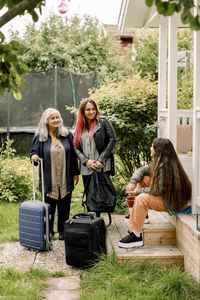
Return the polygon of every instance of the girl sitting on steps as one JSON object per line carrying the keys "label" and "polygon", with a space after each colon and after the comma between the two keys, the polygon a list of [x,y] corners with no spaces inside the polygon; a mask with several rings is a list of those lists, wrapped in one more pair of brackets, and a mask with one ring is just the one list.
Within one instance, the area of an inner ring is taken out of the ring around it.
{"label": "girl sitting on steps", "polygon": [[135,202],[132,210],[128,224],[128,226],[132,228],[132,232],[121,240],[118,245],[123,248],[129,248],[143,246],[142,228],[149,209],[150,210],[169,212],[169,214],[173,215],[188,208],[191,200],[191,183],[181,164],[170,139],[158,138],[152,142],[151,153],[152,161],[150,164],[136,170],[132,176],[130,182],[125,189],[127,193],[136,196]]}

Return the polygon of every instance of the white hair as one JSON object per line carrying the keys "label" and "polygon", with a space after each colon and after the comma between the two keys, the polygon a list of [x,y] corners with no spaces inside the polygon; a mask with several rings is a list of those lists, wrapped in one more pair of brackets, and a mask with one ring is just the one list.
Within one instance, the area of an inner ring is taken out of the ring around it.
{"label": "white hair", "polygon": [[69,132],[68,131],[63,125],[63,120],[58,110],[53,108],[47,108],[43,113],[40,119],[38,126],[36,130],[35,135],[39,134],[39,141],[44,142],[48,140],[48,136],[49,132],[48,127],[48,118],[53,114],[58,112],[60,123],[57,130],[57,136],[64,136],[64,137],[68,136]]}

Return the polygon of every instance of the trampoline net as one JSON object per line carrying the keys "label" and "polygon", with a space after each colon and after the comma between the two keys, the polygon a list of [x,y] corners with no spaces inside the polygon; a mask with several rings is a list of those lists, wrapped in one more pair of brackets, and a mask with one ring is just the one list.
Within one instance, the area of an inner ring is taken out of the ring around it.
{"label": "trampoline net", "polygon": [[[80,103],[81,99],[89,96],[89,89],[90,89],[97,85],[97,73],[93,72],[81,74],[73,73],[63,69],[58,68],[37,72],[29,72],[24,78],[24,89],[22,92],[22,98],[19,102],[13,98],[12,94],[7,92],[2,96],[0,98],[0,127],[4,135],[10,134],[11,139],[13,135],[14,141],[13,147],[17,150],[17,154],[23,154],[29,153],[34,133],[40,118],[44,110],[49,107],[53,107],[59,110],[63,119],[64,125],[68,128],[72,129],[75,124],[75,115],[66,110],[65,105],[78,107]],[[26,147],[24,140],[26,135],[27,145]],[[19,146],[23,144],[23,150],[21,146]]]}

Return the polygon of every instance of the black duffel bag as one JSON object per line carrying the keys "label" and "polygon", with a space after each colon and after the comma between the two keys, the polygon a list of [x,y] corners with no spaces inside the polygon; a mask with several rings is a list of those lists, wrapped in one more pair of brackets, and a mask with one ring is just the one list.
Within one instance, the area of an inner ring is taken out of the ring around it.
{"label": "black duffel bag", "polygon": [[[85,186],[85,190],[83,194],[82,205],[87,207],[87,211],[93,211],[97,213],[100,213],[107,212],[109,216],[109,223],[108,227],[111,223],[111,217],[110,213],[113,213],[116,205],[116,192],[113,184],[108,174],[104,172],[100,172],[94,171],[93,172]],[[84,202],[84,197],[86,193],[86,199]]]}

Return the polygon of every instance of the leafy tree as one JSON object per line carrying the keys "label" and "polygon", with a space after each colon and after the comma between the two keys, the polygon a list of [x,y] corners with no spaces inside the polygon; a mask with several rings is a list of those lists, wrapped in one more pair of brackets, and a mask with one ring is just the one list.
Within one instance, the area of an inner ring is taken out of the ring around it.
{"label": "leafy tree", "polygon": [[[5,38],[4,34],[0,31],[0,96],[4,93],[7,88],[11,92],[16,99],[21,99],[21,95],[19,89],[23,87],[22,75],[26,73],[27,68],[23,61],[18,57],[21,46],[19,42],[13,40],[8,43],[5,42]],[[0,0],[0,10],[7,7],[7,11],[0,17],[0,28],[14,18],[19,15],[23,15],[28,12],[32,17],[35,22],[38,20],[38,16],[34,8],[40,8],[41,13],[41,6],[45,4],[45,0]]]}
{"label": "leafy tree", "polygon": [[158,78],[158,30],[148,30],[148,29],[144,31],[139,30],[135,30],[133,33],[133,39],[135,51],[134,60],[133,64],[135,69],[140,73],[141,77],[149,76],[153,80],[157,80]]}
{"label": "leafy tree", "polygon": [[119,81],[124,76],[133,72],[133,68],[131,64],[130,50],[126,56],[120,56],[121,48],[120,39],[110,35],[106,36],[103,29],[99,24],[97,19],[86,15],[81,19],[76,16],[70,19],[66,17],[64,20],[60,17],[53,14],[37,29],[35,25],[27,26],[26,31],[22,39],[17,32],[13,33],[13,37],[23,44],[20,57],[27,65],[30,70],[42,70],[52,68],[54,64],[61,68],[65,68],[74,72],[78,72],[83,73],[98,70],[100,75],[101,82],[107,82],[110,78],[114,78]]}
{"label": "leafy tree", "polygon": [[[134,30],[133,35],[134,46],[135,50],[134,59],[133,65],[136,71],[140,73],[141,77],[149,76],[153,80],[158,80],[158,41],[159,37],[157,29],[152,29],[142,30],[138,30]],[[187,29],[178,29],[178,51],[184,51],[192,49],[193,41],[191,30]],[[181,71],[179,68],[179,74]]]}
{"label": "leafy tree", "polygon": [[156,7],[159,14],[166,16],[172,16],[175,12],[180,13],[181,13],[181,19],[183,24],[189,24],[190,28],[193,30],[199,30],[200,28],[199,12],[196,16],[192,14],[192,10],[195,6],[195,1],[193,0],[171,0],[167,1],[159,0],[146,0],[146,4],[150,7],[154,5],[154,3]]}

